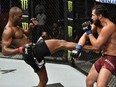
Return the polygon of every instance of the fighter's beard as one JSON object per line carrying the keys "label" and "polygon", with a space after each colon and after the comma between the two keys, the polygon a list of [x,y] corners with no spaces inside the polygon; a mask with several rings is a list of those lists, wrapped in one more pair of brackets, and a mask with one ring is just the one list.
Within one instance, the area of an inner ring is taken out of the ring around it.
{"label": "fighter's beard", "polygon": [[98,27],[102,27],[101,23],[99,19],[97,19],[94,21],[94,25]]}

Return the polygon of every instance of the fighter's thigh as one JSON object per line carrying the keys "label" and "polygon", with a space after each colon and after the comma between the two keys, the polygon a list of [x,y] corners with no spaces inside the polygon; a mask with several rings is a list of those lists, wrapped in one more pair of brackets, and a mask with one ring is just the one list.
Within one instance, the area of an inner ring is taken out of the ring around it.
{"label": "fighter's thigh", "polygon": [[102,67],[99,73],[98,80],[97,81],[97,85],[106,86],[110,80],[112,76],[112,73],[107,69],[103,67]]}
{"label": "fighter's thigh", "polygon": [[111,78],[112,77],[112,73],[107,69],[103,67],[102,67],[99,73],[98,80],[97,82],[100,83],[104,82],[104,84],[108,83],[108,82]]}
{"label": "fighter's thigh", "polygon": [[65,40],[52,39],[50,40],[46,40],[45,42],[49,49],[51,53],[57,52],[56,51],[61,49],[64,45],[66,42]]}
{"label": "fighter's thigh", "polygon": [[94,65],[94,63],[90,70],[87,77],[87,80],[92,80],[90,81],[96,82],[98,77],[98,73],[95,68]]}

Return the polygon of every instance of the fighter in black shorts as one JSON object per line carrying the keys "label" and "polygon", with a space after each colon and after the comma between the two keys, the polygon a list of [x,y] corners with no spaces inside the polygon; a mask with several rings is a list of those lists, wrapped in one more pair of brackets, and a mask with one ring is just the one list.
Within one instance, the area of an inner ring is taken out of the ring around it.
{"label": "fighter in black shorts", "polygon": [[[67,50],[71,50],[75,48],[76,44],[77,43],[69,42],[68,42],[64,40],[60,40],[56,39],[46,40],[42,42],[38,41],[36,44],[32,44],[30,40],[29,41],[29,36],[32,30],[37,23],[36,23],[34,19],[32,24],[31,22],[29,25],[29,27],[26,31],[19,26],[19,24],[21,24],[22,19],[22,15],[23,13],[21,9],[17,7],[12,7],[9,12],[9,18],[7,23],[4,29],[2,37],[2,51],[3,55],[8,56],[14,55],[18,53],[21,53],[23,55],[25,62],[29,64],[32,67],[39,77],[40,80],[39,81],[38,87],[45,87],[47,83],[48,79],[48,78],[45,66],[43,65],[45,64],[44,57],[45,56],[52,54],[57,51],[63,49]],[[17,48],[11,48],[11,45],[15,46]]]}
{"label": "fighter in black shorts", "polygon": [[44,57],[51,54],[44,40],[42,40],[42,42],[35,43],[37,44],[32,46],[34,47],[28,47],[28,50],[30,51],[27,56],[24,52],[23,55],[24,59],[26,63],[30,65],[34,70],[36,72],[37,72],[43,67],[45,67],[44,64],[45,64],[45,60]]}

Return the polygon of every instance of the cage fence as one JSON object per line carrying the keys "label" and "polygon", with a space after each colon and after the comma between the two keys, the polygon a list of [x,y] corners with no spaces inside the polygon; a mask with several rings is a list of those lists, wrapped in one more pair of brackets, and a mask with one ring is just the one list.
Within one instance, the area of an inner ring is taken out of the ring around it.
{"label": "cage fence", "polygon": [[[42,17],[40,14],[44,15],[43,16],[42,24],[34,29],[33,30],[30,36],[30,40],[35,43],[42,34],[43,31],[47,32],[47,39],[53,39],[51,38],[58,39],[63,39],[65,40],[78,42],[79,39],[84,32],[83,33],[81,25],[84,21],[89,20],[90,20],[91,16],[91,11],[92,7],[96,4],[103,4],[107,7],[109,14],[111,20],[116,24],[116,3],[103,3],[98,1],[106,1],[104,0],[62,0],[14,0],[0,0],[0,40],[2,40],[2,33],[7,22],[8,18],[8,13],[9,9],[13,6],[17,6],[21,8],[22,8],[23,12],[24,12],[23,17],[24,18],[23,22],[21,26],[22,28],[27,29],[29,23],[31,18],[38,18],[40,21]],[[65,61],[72,65],[72,66],[77,68],[81,71],[86,75],[87,75],[93,63],[102,55],[97,53],[97,54],[93,52],[89,52],[83,51],[81,57],[80,56],[80,61],[76,62],[71,60],[70,52],[68,51],[61,50],[54,54],[49,56],[45,57],[47,60],[54,61]],[[115,82],[116,80],[115,76],[114,75],[108,86],[110,87],[114,87],[116,86]],[[10,58],[17,59],[22,59],[22,57],[20,54],[16,54],[18,55],[10,56]],[[0,51],[0,57],[3,58],[9,58],[9,56],[4,56]],[[1,43],[0,45],[0,50],[1,48]],[[111,0],[107,0],[109,1]]]}

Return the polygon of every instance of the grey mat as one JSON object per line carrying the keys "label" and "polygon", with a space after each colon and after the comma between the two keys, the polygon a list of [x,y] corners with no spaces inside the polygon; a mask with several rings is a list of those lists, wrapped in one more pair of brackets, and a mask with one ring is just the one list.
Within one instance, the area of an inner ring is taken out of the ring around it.
{"label": "grey mat", "polygon": [[[38,76],[34,73],[33,69],[22,60],[7,59],[1,58],[0,59],[0,87],[32,87],[37,86],[39,81]],[[86,87],[85,84],[85,78],[86,76],[82,74],[82,73],[68,65],[58,64],[46,63],[46,68],[48,73],[48,77],[49,79],[46,87]]]}

